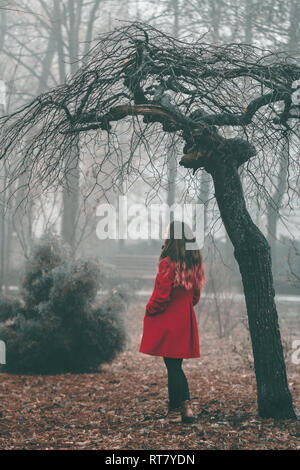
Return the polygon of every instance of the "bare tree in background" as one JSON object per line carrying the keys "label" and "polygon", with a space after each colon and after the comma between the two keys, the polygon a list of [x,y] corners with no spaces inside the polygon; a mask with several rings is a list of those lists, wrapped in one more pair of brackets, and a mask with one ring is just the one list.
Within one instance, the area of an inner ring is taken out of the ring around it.
{"label": "bare tree in background", "polygon": [[[271,179],[274,187],[272,197],[269,198],[267,205],[267,224],[268,240],[270,245],[274,268],[278,265],[277,260],[277,253],[276,246],[278,222],[280,217],[280,211],[288,182],[288,177],[289,167],[288,163],[289,155],[289,145],[291,145],[291,141],[294,137],[287,127],[281,145],[281,154],[279,158],[279,168],[275,174]],[[299,25],[300,21],[300,5],[298,1],[293,0],[288,3],[289,9],[287,13],[289,17],[287,32],[287,42],[286,49],[289,54],[293,54],[299,46],[300,34],[300,29]]]}
{"label": "bare tree in background", "polygon": [[[15,11],[10,15],[9,28],[6,32],[6,41],[4,41],[3,53],[20,67],[24,72],[24,68],[30,74],[31,80],[36,85],[36,89],[26,90],[26,83],[24,93],[28,92],[34,95],[39,95],[49,89],[49,86],[63,83],[69,74],[74,74],[80,67],[80,57],[88,52],[90,46],[94,28],[98,19],[100,6],[106,2],[98,0],[92,3],[85,0],[74,2],[66,0],[59,2],[55,0],[48,2],[38,0],[34,2],[25,2],[19,1],[17,6],[22,14],[16,16]],[[65,156],[65,177],[62,181],[63,209],[61,220],[61,232],[64,239],[75,251],[78,244],[76,238],[77,234],[76,223],[79,213],[79,179],[80,175],[78,142],[74,142]],[[23,214],[25,203],[21,203],[24,199],[30,179],[30,171],[20,175],[19,188],[16,204],[20,220],[20,226],[23,230],[24,218]],[[31,243],[30,215],[28,221],[28,238]],[[27,209],[29,216],[31,211],[31,202],[27,201]],[[28,33],[30,40],[25,40]]]}
{"label": "bare tree in background", "polygon": [[[149,142],[156,141],[161,129],[165,133],[179,133],[184,143],[183,155],[180,165],[192,169],[194,174],[200,167],[212,176],[216,198],[224,226],[232,243],[242,277],[253,349],[260,416],[280,419],[295,418],[291,395],[288,386],[275,302],[269,243],[252,220],[247,210],[240,178],[240,168],[245,165],[251,175],[252,164],[259,169],[253,179],[259,186],[259,177],[270,157],[276,162],[279,144],[287,128],[296,141],[299,137],[299,104],[293,102],[294,82],[300,78],[300,69],[296,60],[284,53],[271,53],[248,45],[232,44],[221,46],[210,45],[203,42],[189,43],[177,40],[150,26],[137,23],[116,30],[102,37],[84,60],[84,66],[64,84],[40,96],[27,106],[3,120],[0,148],[2,160],[10,162],[17,147],[22,144],[29,130],[35,132],[24,152],[21,167],[15,164],[11,182],[30,161],[32,187],[47,181],[48,186],[57,183],[64,172],[64,157],[82,134],[81,146],[88,138],[100,143],[107,136],[107,154],[99,164],[100,169],[111,156],[109,143],[118,129],[118,121],[125,120],[134,132]],[[289,152],[290,172],[298,172],[298,156],[290,145]],[[131,153],[127,162],[127,173],[142,171]],[[223,126],[235,130],[236,138],[226,138],[221,135]],[[154,157],[149,144],[149,162]]]}

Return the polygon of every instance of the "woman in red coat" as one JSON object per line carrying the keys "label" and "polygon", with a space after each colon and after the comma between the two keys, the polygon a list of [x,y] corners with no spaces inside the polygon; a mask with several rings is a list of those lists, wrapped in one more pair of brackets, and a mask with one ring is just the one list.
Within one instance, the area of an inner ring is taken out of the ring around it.
{"label": "woman in red coat", "polygon": [[146,307],[144,322],[143,334],[139,351],[146,354],[163,357],[168,373],[169,413],[169,422],[193,421],[193,414],[190,404],[190,397],[188,383],[182,368],[183,359],[200,357],[198,330],[194,309],[199,300],[201,291],[206,281],[200,249],[187,250],[186,243],[196,243],[191,230],[184,222],[172,221],[168,229],[168,233],[163,246],[159,261],[153,293]]}

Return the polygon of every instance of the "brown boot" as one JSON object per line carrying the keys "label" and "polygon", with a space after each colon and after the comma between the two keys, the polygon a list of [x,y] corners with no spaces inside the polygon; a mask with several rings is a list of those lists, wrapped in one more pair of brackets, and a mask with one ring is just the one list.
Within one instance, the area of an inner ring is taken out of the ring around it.
{"label": "brown boot", "polygon": [[185,400],[182,405],[181,410],[181,412],[182,422],[189,423],[193,422],[195,419],[194,414],[192,409],[190,400]]}

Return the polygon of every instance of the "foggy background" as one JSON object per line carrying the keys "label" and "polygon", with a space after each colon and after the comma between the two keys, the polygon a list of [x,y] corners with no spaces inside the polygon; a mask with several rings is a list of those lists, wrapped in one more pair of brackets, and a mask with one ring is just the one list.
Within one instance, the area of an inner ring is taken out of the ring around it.
{"label": "foggy background", "polygon": [[[181,147],[170,142],[170,149],[163,159],[157,154],[157,167],[148,172],[143,180],[136,175],[121,173],[118,179],[111,180],[109,169],[104,173],[98,173],[94,161],[101,161],[102,146],[92,142],[88,154],[82,149],[78,167],[68,174],[58,190],[49,188],[41,195],[30,191],[30,174],[27,170],[7,189],[5,165],[1,167],[0,226],[0,285],[5,295],[18,296],[18,287],[22,279],[24,262],[29,255],[33,242],[49,229],[60,235],[71,247],[73,258],[90,258],[101,262],[105,268],[134,285],[137,292],[147,292],[151,290],[156,272],[156,265],[162,244],[161,240],[99,240],[96,234],[97,222],[96,208],[99,204],[109,202],[116,207],[119,195],[127,195],[128,203],[167,204],[190,202],[204,204],[205,240],[203,254],[209,279],[205,295],[217,296],[243,294],[238,268],[234,259],[232,246],[223,228],[213,193],[211,178],[207,173],[198,171],[192,185],[185,169],[180,168],[176,162],[180,157]],[[298,52],[300,31],[300,3],[296,0],[283,1],[277,0],[162,0],[158,1],[128,0],[75,0],[29,0],[0,2],[0,81],[1,114],[8,114],[27,103],[36,96],[61,83],[81,66],[81,57],[89,51],[97,35],[111,30],[125,21],[141,21],[146,22],[178,38],[188,41],[200,39],[207,43],[222,44],[231,42],[253,44],[274,51]],[[245,173],[243,181],[249,211],[254,221],[268,238],[272,252],[276,294],[294,296],[300,293],[300,245],[299,236],[300,212],[295,186],[290,194],[287,190],[288,167],[283,164],[261,182],[271,197],[267,201],[259,191],[259,187],[250,184]],[[121,164],[132,144],[124,126],[124,131],[115,145],[111,166]],[[136,151],[142,161],[148,157],[137,143]],[[289,297],[289,301],[295,301],[296,297]]]}

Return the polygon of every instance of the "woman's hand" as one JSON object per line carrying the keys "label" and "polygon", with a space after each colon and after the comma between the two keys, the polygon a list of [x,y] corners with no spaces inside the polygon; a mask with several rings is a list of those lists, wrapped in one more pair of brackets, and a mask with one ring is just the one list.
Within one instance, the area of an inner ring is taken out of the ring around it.
{"label": "woman's hand", "polygon": [[167,258],[165,258],[159,262],[158,271],[155,282],[155,287],[152,295],[146,307],[146,316],[151,316],[162,313],[165,311],[169,304],[171,299],[171,293],[173,281],[174,273],[174,266],[172,262],[167,269],[168,262]]}

